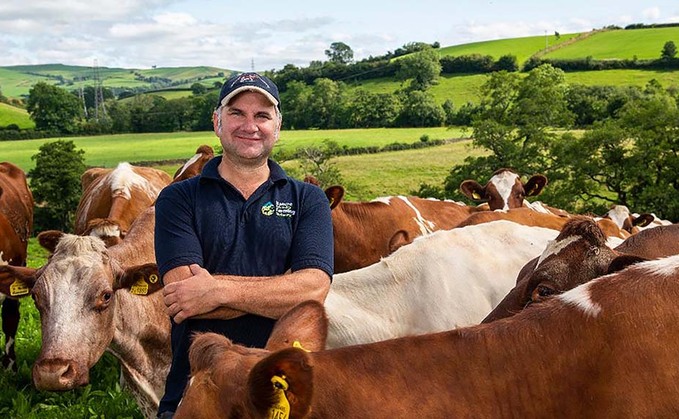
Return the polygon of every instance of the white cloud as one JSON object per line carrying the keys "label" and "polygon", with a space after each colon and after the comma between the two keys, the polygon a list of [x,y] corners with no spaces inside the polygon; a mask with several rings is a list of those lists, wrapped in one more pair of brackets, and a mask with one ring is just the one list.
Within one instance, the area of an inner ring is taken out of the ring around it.
{"label": "white cloud", "polygon": [[661,15],[660,10],[658,7],[651,7],[653,8],[648,8],[644,10],[643,9],[642,15],[645,19],[649,19],[655,21],[660,18]]}

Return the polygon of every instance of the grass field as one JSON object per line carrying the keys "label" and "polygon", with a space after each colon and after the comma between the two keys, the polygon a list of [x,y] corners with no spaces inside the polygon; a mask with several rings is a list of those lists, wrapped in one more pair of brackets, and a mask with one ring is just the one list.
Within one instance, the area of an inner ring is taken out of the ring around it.
{"label": "grass field", "polygon": [[[112,167],[123,161],[131,162],[188,159],[200,145],[205,144],[215,147],[220,143],[213,132],[131,134],[65,138],[74,142],[76,147],[85,151],[85,161],[88,166]],[[324,140],[332,140],[341,145],[354,146],[376,145],[381,146],[396,142],[411,143],[419,141],[420,137],[426,134],[432,139],[458,138],[464,136],[461,129],[450,129],[439,127],[432,128],[378,129],[282,131],[281,138],[275,147],[285,149],[294,149],[313,145],[322,146]],[[58,140],[53,138],[48,139],[13,141],[0,141],[0,154],[2,161],[10,161],[27,171],[34,167],[31,157],[39,152],[39,147],[46,142]]]}
{"label": "grass field", "polygon": [[562,34],[558,37],[553,33],[543,36],[536,36],[517,38],[495,40],[471,43],[440,48],[438,53],[442,56],[455,56],[476,54],[485,55],[490,55],[496,60],[502,56],[508,54],[515,55],[520,66],[531,56],[543,49],[564,43],[581,34],[576,33],[570,34]]}
{"label": "grass field", "polygon": [[29,115],[27,111],[23,109],[12,106],[4,103],[0,103],[0,127],[5,127],[11,124],[16,124],[22,129],[30,129],[35,127],[35,123],[31,120]]}
{"label": "grass field", "polygon": [[584,58],[590,56],[597,60],[614,59],[631,59],[635,56],[639,59],[656,59],[660,57],[664,44],[669,41],[679,42],[679,27],[627,30],[617,30],[597,32],[591,36],[547,54],[544,58],[554,58],[569,59]]}

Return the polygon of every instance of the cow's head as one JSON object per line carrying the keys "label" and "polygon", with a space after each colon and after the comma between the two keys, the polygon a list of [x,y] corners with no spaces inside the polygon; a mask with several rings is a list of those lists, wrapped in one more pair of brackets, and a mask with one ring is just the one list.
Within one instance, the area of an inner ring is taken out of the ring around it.
{"label": "cow's head", "polygon": [[[62,234],[48,262],[39,269],[23,268],[7,266],[0,267],[0,291],[16,298],[32,294],[41,317],[42,345],[40,354],[33,368],[33,381],[38,390],[67,390],[89,383],[89,370],[99,359],[111,341],[114,333],[113,322],[115,300],[117,291],[124,290],[141,295],[149,295],[161,288],[156,265],[149,264],[125,268],[110,258],[104,243],[96,237]],[[17,295],[17,290],[21,290],[21,295]]]}
{"label": "cow's head", "polygon": [[557,238],[549,243],[541,256],[528,262],[518,275],[517,284],[483,322],[488,322],[516,314],[529,304],[538,303],[600,276],[620,270],[629,265],[646,259],[619,253],[606,245],[606,237],[597,223],[590,217],[576,216],[565,224]]}
{"label": "cow's head", "polygon": [[655,218],[652,214],[646,213],[633,215],[625,205],[613,205],[604,217],[609,218],[618,225],[619,228],[633,234],[639,232],[641,228],[646,227],[653,222]]}
{"label": "cow's head", "polygon": [[518,208],[523,206],[525,197],[539,195],[547,183],[547,178],[543,175],[533,175],[526,183],[522,183],[519,175],[511,169],[500,169],[495,172],[487,184],[484,187],[474,180],[466,180],[461,183],[460,188],[461,192],[470,199],[479,202],[487,202],[491,210],[507,210],[513,208]]}
{"label": "cow's head", "polygon": [[[267,410],[271,407],[269,401],[275,392],[272,377],[284,375],[285,385],[289,386],[286,395],[291,407],[290,417],[303,417],[308,411],[311,393],[311,369],[306,359],[306,351],[316,351],[324,349],[327,332],[327,321],[323,307],[320,303],[309,301],[300,304],[279,319],[265,349],[248,348],[234,344],[222,335],[210,333],[197,335],[190,348],[191,379],[175,414],[175,419],[226,417],[253,418],[266,417]],[[305,377],[297,376],[299,368],[304,369]],[[290,358],[280,356],[279,354],[290,354]],[[274,351],[278,351],[272,357],[268,356]],[[282,362],[271,362],[283,358]]]}

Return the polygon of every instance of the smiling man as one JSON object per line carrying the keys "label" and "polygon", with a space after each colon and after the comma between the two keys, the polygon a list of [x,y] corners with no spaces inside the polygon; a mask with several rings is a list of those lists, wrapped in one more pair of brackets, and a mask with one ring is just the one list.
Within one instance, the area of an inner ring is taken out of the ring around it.
{"label": "smiling man", "polygon": [[182,396],[190,371],[188,351],[193,333],[205,331],[220,333],[238,343],[252,347],[264,347],[277,318],[302,301],[313,300],[323,302],[328,292],[333,271],[332,227],[330,209],[325,193],[316,186],[290,178],[269,156],[279,136],[282,120],[278,88],[269,78],[255,73],[242,73],[224,82],[213,118],[215,132],[223,148],[223,153],[207,163],[199,176],[170,185],[162,191],[156,203],[155,251],[159,270],[164,282],[164,301],[172,321],[172,364],[166,383],[165,395],[160,403],[158,418],[171,418]]}

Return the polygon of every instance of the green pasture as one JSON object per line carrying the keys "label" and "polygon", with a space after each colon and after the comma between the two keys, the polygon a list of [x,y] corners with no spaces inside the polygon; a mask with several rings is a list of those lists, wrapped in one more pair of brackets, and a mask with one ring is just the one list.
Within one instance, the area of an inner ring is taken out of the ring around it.
{"label": "green pasture", "polygon": [[490,55],[496,60],[504,55],[510,54],[516,56],[519,65],[523,64],[528,58],[547,47],[552,47],[556,45],[562,44],[580,35],[579,33],[565,34],[560,34],[558,38],[553,32],[545,35],[516,38],[485,41],[471,43],[444,47],[439,49],[440,56],[456,56],[477,54],[484,55]]}
{"label": "green pasture", "polygon": [[[213,132],[195,132],[109,135],[85,137],[67,137],[61,139],[73,141],[77,148],[85,151],[85,161],[88,166],[113,167],[122,161],[133,162],[172,160],[185,160],[191,157],[199,146],[205,144],[215,147],[220,143]],[[464,136],[462,129],[449,129],[441,127],[422,128],[389,129],[385,128],[367,129],[335,130],[282,131],[277,148],[294,150],[301,147],[322,146],[324,140],[336,141],[340,146],[356,147],[372,145],[381,146],[396,142],[407,143],[417,142],[422,135],[427,135],[432,139],[458,138]],[[44,143],[57,140],[58,138],[14,141],[0,141],[0,155],[3,161],[10,161],[27,171],[35,167],[31,157],[39,152],[39,147]]]}
{"label": "green pasture", "polygon": [[596,60],[613,59],[633,59],[636,55],[637,59],[656,59],[660,57],[663,46],[669,40],[679,43],[679,27],[601,31],[572,44],[563,47],[547,54],[545,58],[573,59],[584,58],[590,56]]}
{"label": "green pasture", "polygon": [[28,129],[36,127],[34,123],[30,118],[29,114],[26,110],[9,105],[4,103],[0,103],[0,127],[5,127],[11,124],[16,124],[22,129]]}

